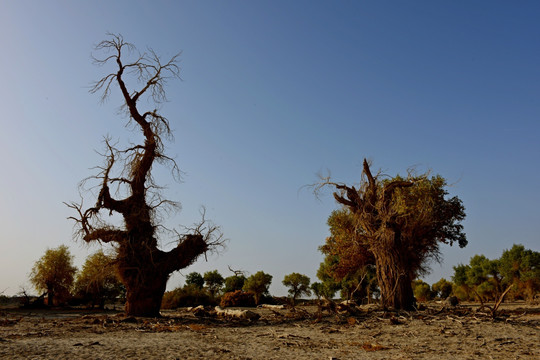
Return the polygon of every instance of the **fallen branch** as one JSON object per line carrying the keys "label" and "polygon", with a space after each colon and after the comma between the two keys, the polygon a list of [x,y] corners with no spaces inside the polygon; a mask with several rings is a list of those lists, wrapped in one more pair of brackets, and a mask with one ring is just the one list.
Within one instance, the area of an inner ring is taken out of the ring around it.
{"label": "fallen branch", "polygon": [[240,310],[224,309],[216,305],[215,310],[217,315],[229,318],[233,318],[246,320],[255,321],[259,319],[260,315],[252,311],[248,310]]}
{"label": "fallen branch", "polygon": [[502,302],[503,302],[504,298],[513,286],[515,284],[511,284],[501,295],[493,307],[491,307],[487,305],[485,305],[478,293],[475,292],[481,303],[481,304],[480,308],[476,311],[478,312],[485,308],[489,309],[491,317],[494,318],[496,317],[497,311]]}
{"label": "fallen branch", "polygon": [[515,284],[511,284],[502,294],[492,309],[491,313],[492,317],[495,317],[497,311],[501,303],[503,302],[504,298],[509,291],[513,286]]}

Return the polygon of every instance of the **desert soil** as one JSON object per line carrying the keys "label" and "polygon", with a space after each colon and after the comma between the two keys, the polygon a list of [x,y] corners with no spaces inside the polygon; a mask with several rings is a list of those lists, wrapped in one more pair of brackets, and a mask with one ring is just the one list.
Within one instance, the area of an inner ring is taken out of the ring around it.
{"label": "desert soil", "polygon": [[495,318],[470,306],[462,305],[449,310],[437,304],[431,304],[424,311],[394,313],[362,308],[354,315],[325,313],[317,320],[315,307],[300,307],[298,311],[257,309],[261,317],[258,321],[237,320],[212,317],[196,317],[186,309],[163,313],[163,319],[130,318],[116,312],[92,312],[80,310],[25,310],[5,309],[0,311],[0,358],[4,359],[328,359],[540,359],[540,306],[504,305]]}

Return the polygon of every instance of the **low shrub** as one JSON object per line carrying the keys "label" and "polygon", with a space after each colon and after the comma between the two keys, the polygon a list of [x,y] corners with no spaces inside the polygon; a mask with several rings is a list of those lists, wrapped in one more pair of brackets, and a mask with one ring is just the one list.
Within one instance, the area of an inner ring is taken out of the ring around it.
{"label": "low shrub", "polygon": [[255,307],[255,298],[253,293],[245,292],[241,290],[236,290],[238,291],[230,292],[226,293],[222,296],[220,306],[223,307]]}
{"label": "low shrub", "polygon": [[183,287],[175,289],[164,294],[162,302],[162,309],[175,309],[181,307],[185,307],[203,305],[205,306],[210,305],[216,305],[217,301],[210,296],[204,289],[202,289],[195,285],[187,285]]}

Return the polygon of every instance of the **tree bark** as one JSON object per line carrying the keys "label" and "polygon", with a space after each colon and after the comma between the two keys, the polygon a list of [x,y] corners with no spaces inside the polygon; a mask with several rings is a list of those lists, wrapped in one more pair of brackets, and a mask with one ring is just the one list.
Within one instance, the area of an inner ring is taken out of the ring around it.
{"label": "tree bark", "polygon": [[49,286],[47,290],[47,304],[49,307],[53,307],[54,305],[54,289],[51,287],[53,286]]}
{"label": "tree bark", "polygon": [[410,268],[405,255],[405,249],[401,249],[399,245],[400,241],[399,234],[393,234],[394,240],[390,242],[385,241],[373,251],[376,263],[378,284],[381,292],[381,305],[385,308],[390,308],[408,310],[414,309],[415,303],[414,294],[412,288],[412,276]]}
{"label": "tree bark", "polygon": [[147,281],[142,284],[135,284],[132,286],[127,286],[125,310],[126,314],[130,316],[151,317],[160,317],[160,311],[162,300],[166,287],[168,276],[161,275],[161,277],[157,277],[152,281]]}

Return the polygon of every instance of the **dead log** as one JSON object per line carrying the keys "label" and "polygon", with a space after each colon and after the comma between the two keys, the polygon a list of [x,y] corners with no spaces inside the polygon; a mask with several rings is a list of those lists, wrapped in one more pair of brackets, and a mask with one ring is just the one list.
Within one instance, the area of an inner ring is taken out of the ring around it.
{"label": "dead log", "polygon": [[203,305],[200,305],[198,306],[189,310],[197,317],[206,317],[210,316],[210,313],[206,311]]}
{"label": "dead log", "polygon": [[285,305],[278,305],[262,304],[263,305],[259,305],[259,307],[272,310],[281,310],[285,309]]}
{"label": "dead log", "polygon": [[215,307],[216,315],[221,316],[228,318],[233,318],[245,320],[256,321],[260,318],[260,315],[252,311],[248,310],[242,310],[224,309],[218,306]]}

